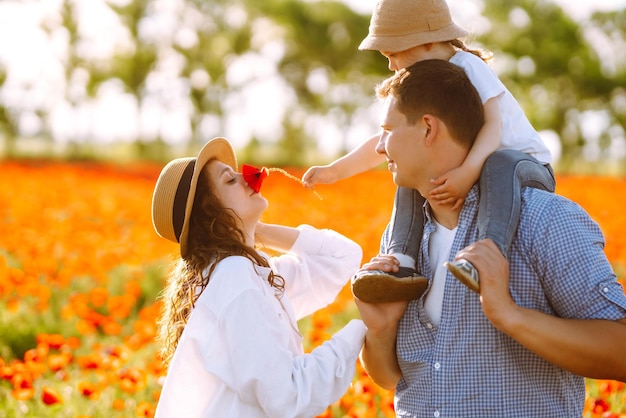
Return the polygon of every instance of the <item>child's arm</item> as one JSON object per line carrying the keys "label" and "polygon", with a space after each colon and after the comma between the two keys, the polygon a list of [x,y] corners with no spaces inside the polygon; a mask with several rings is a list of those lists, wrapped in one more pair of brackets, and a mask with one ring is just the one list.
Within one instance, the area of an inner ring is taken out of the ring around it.
{"label": "child's arm", "polygon": [[436,187],[430,193],[429,198],[441,204],[449,204],[454,203],[457,209],[461,207],[465,197],[474,184],[478,181],[484,163],[489,156],[498,149],[501,142],[502,128],[502,120],[497,97],[493,97],[484,104],[484,113],[485,121],[475,140],[474,144],[462,165],[431,181]]}
{"label": "child's arm", "polygon": [[331,184],[341,180],[363,172],[372,169],[384,161],[384,156],[376,152],[376,146],[380,136],[380,132],[364,142],[347,154],[328,165],[324,166],[314,166],[309,168],[305,173],[302,178],[304,185],[310,188],[318,184]]}

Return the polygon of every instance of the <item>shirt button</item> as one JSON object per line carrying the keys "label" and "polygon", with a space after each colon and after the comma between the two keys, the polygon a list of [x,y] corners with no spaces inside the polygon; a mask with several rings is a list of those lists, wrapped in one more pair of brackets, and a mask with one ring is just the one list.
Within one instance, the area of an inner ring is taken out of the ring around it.
{"label": "shirt button", "polygon": [[609,291],[608,287],[605,287],[601,290],[605,293],[608,293]]}
{"label": "shirt button", "polygon": [[437,362],[434,364],[434,368],[437,370],[440,369],[441,366],[439,362]]}
{"label": "shirt button", "polygon": [[426,326],[428,329],[432,329],[433,327],[434,326],[430,323],[427,323]]}
{"label": "shirt button", "polygon": [[434,413],[434,417],[438,417],[440,416],[440,412],[439,411],[435,411]]}

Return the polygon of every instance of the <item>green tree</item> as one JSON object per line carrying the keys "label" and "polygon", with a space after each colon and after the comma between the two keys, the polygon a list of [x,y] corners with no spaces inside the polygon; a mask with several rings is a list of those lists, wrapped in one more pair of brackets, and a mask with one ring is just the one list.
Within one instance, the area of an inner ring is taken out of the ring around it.
{"label": "green tree", "polygon": [[[91,76],[89,90],[93,92],[106,81],[112,79],[117,79],[121,81],[128,91],[135,99],[139,113],[145,101],[146,93],[146,80],[153,71],[158,59],[158,51],[159,45],[141,36],[140,25],[145,18],[154,2],[150,0],[133,0],[124,5],[109,4],[111,8],[117,12],[123,25],[128,31],[134,44],[132,48],[116,53],[111,59],[108,66],[92,65],[90,69]],[[136,139],[136,150],[140,157],[161,159],[165,158],[165,146],[162,139],[159,135],[155,138],[143,138],[140,130],[140,137]]]}
{"label": "green tree", "polygon": [[[3,135],[5,140],[5,153],[8,157],[12,157],[15,153],[15,144],[18,134],[18,130],[17,121],[15,116],[11,109],[4,105],[0,104],[0,131]],[[0,66],[0,88],[5,84],[7,76],[5,68]]]}
{"label": "green tree", "polygon": [[[260,14],[271,17],[284,31],[285,53],[279,64],[279,71],[297,95],[299,108],[305,115],[330,116],[339,127],[348,126],[352,123],[355,111],[370,104],[374,99],[373,87],[385,76],[389,74],[384,60],[376,53],[358,51],[357,47],[367,33],[370,17],[358,14],[344,4],[336,1],[298,2],[282,0],[273,0],[262,2],[249,1],[250,7],[257,6]],[[309,136],[304,130],[303,124],[293,117],[296,112],[286,115],[285,124],[290,127],[289,132],[277,145],[289,151],[286,156],[292,164],[304,163],[303,158],[317,148],[316,139]],[[324,74],[328,81],[328,88],[315,91],[309,82],[310,76],[316,72]]]}
{"label": "green tree", "polygon": [[[620,82],[617,78],[608,77],[602,68],[595,45],[590,45],[585,36],[586,32],[593,24],[578,25],[554,3],[540,0],[522,0],[512,4],[505,0],[486,0],[484,14],[491,22],[491,30],[478,39],[494,53],[502,80],[521,103],[534,126],[539,130],[550,129],[558,133],[561,139],[562,151],[561,167],[567,170],[578,165],[585,157],[583,150],[586,143],[580,128],[582,114],[588,110],[608,110],[610,106],[605,99],[615,92]],[[613,20],[616,14],[603,17],[611,30],[615,30]],[[597,14],[595,25],[599,22],[601,16]]]}
{"label": "green tree", "polygon": [[[112,2],[108,5],[117,15],[128,36],[127,46],[108,57],[94,60],[85,55],[74,2],[64,0],[59,11],[68,43],[64,63],[67,82],[64,100],[76,109],[90,100],[96,100],[101,85],[117,80],[134,99],[139,113],[156,102],[167,112],[181,106],[188,108],[190,136],[186,152],[193,153],[211,135],[225,133],[228,119],[239,116],[231,98],[245,94],[247,85],[265,76],[252,67],[248,81],[234,80],[233,69],[250,57],[271,57],[275,70],[293,100],[282,116],[281,130],[271,141],[254,134],[249,141],[242,157],[250,161],[256,158],[274,165],[309,164],[319,157],[320,130],[310,128],[322,119],[344,131],[357,123],[367,122],[376,130],[377,121],[368,121],[358,112],[374,102],[373,87],[389,74],[385,60],[375,51],[358,51],[357,47],[367,32],[370,16],[357,13],[340,1],[268,0],[186,0],[171,4],[167,14],[159,10],[164,4],[153,0],[131,0],[126,3]],[[494,68],[524,108],[537,130],[553,130],[561,137],[563,152],[560,168],[566,170],[584,160],[590,144],[600,148],[602,158],[609,158],[615,144],[623,141],[626,119],[626,59],[623,53],[626,34],[625,11],[595,14],[582,23],[575,22],[556,4],[547,0],[484,0],[484,15],[491,23],[490,30],[477,38],[477,42],[495,53]],[[27,109],[7,106],[0,95],[0,125],[6,138],[19,137],[18,122],[25,112],[34,112],[47,121],[49,108]],[[166,144],[159,133],[137,137],[137,151],[144,157],[165,158]],[[598,139],[586,137],[582,120],[591,110],[607,118],[607,126]],[[146,30],[157,17],[168,21],[163,30],[155,35]],[[0,73],[0,93],[9,82],[6,73]],[[77,79],[82,80],[84,94],[75,94]],[[342,152],[347,151],[347,133],[340,139]],[[45,133],[51,136],[49,124],[44,124]],[[155,90],[154,83],[160,76],[161,84]],[[169,78],[163,83],[164,67]]]}

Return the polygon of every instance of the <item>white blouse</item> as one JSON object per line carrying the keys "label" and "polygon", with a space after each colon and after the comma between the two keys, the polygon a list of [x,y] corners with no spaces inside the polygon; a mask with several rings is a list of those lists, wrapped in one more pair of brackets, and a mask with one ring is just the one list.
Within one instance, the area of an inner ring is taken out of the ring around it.
{"label": "white blouse", "polygon": [[273,271],[285,278],[285,292],[281,300],[275,297],[275,290],[267,281],[269,269],[254,266],[248,259],[240,256],[227,257],[217,265],[204,292],[200,296],[184,330],[170,365],[156,410],[156,417],[234,417],[238,418],[269,417],[313,417],[320,414],[345,393],[354,376],[357,356],[363,343],[366,328],[361,320],[352,320],[331,339],[307,354],[303,352],[302,337],[297,328],[297,320],[331,303],[349,278],[359,267],[363,254],[358,244],[331,230],[320,230],[304,225],[299,227],[300,233],[289,253],[269,258]]}

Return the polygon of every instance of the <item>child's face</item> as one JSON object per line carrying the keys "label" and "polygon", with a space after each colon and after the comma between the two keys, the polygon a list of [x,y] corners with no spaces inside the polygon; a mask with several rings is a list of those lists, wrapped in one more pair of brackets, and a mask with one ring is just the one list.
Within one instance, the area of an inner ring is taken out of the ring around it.
{"label": "child's face", "polygon": [[403,51],[397,52],[380,51],[381,54],[387,58],[389,63],[388,68],[392,71],[396,72],[417,62],[428,59],[437,58],[434,54],[433,43],[428,44],[419,45]]}

